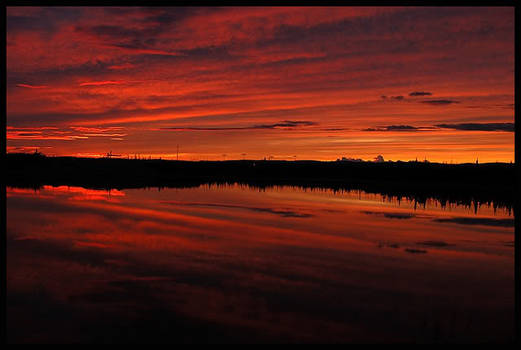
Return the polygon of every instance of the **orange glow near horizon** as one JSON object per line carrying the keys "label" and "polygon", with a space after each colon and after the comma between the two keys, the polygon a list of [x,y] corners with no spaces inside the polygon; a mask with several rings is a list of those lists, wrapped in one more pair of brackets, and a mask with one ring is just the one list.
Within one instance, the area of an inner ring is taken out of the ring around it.
{"label": "orange glow near horizon", "polygon": [[425,160],[448,163],[514,161],[514,7],[468,8],[444,7],[340,7],[153,8],[75,7],[8,7],[7,12],[7,152],[32,152],[36,149],[47,155],[87,156],[98,157],[111,152],[126,157],[177,159],[177,144],[181,160],[225,160],[236,159],[333,160],[343,157],[371,160],[381,154],[385,160]]}

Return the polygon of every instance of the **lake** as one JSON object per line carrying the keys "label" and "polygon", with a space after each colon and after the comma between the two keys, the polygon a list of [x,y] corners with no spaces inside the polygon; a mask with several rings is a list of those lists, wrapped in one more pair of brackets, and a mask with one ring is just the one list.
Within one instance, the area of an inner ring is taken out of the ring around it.
{"label": "lake", "polygon": [[405,199],[399,200],[360,191],[342,192],[284,187],[259,188],[237,185],[205,185],[191,188],[100,190],[64,186],[33,189],[7,187],[7,235],[6,239],[7,281],[7,333],[9,342],[456,342],[513,341],[514,332],[514,214],[506,209],[483,205],[476,208],[454,204],[444,206],[433,200],[421,204]]}

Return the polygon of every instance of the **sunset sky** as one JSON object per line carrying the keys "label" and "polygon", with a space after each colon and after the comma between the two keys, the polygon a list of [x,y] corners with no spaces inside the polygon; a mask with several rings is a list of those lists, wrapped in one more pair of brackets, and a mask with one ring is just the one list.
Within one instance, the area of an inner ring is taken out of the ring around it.
{"label": "sunset sky", "polygon": [[48,155],[99,156],[111,151],[124,157],[138,155],[175,159],[179,144],[179,160],[259,159],[264,158],[334,160],[342,156],[370,160],[380,154],[387,160],[427,160],[441,162],[509,162],[514,160],[514,7],[407,7],[339,7],[144,8],[88,7],[9,7],[7,11],[7,152],[33,152],[35,148]]}

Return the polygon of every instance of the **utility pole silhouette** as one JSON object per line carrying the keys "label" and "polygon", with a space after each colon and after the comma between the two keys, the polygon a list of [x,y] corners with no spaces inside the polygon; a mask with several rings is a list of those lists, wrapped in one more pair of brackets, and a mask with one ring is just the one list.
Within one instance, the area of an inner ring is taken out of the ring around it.
{"label": "utility pole silhouette", "polygon": [[179,144],[177,144],[177,153],[176,158],[177,162],[179,159],[178,155],[179,157]]}

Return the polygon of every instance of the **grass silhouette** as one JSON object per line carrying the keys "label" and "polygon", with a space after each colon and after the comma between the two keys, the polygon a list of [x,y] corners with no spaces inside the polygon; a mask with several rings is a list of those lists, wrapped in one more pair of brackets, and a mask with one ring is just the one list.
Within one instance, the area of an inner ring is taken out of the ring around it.
{"label": "grass silhouette", "polygon": [[47,157],[41,154],[10,153],[6,155],[7,186],[39,188],[44,185],[64,185],[103,189],[114,189],[157,187],[192,187],[204,184],[242,184],[260,188],[268,188],[274,186],[294,186],[304,188],[330,189],[334,191],[362,190],[369,193],[377,193],[399,200],[405,198],[422,205],[429,199],[438,200],[442,207],[449,203],[473,207],[477,212],[478,206],[485,205],[512,210],[515,202],[515,165],[505,163],[463,164],[449,164],[414,162],[334,162],[312,161],[239,160],[217,161],[177,161],[154,159]]}

